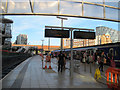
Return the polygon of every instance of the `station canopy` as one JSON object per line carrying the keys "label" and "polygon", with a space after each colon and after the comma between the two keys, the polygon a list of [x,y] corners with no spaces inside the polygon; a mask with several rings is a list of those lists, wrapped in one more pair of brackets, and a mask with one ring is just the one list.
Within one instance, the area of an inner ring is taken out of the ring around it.
{"label": "station canopy", "polygon": [[3,15],[42,15],[57,16],[61,16],[78,17],[94,19],[106,20],[111,21],[120,22],[119,15],[120,7],[119,2],[120,4],[119,0],[4,0],[0,1],[0,14]]}

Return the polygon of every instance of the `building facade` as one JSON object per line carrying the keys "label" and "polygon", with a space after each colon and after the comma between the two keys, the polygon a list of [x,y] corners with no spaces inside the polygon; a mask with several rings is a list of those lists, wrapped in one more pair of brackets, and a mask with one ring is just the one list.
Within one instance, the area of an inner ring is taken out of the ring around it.
{"label": "building facade", "polygon": [[[99,44],[112,43],[119,42],[120,40],[119,36],[120,34],[119,35],[120,31],[118,31],[114,29],[108,27],[100,26],[98,27],[96,27],[96,44]],[[104,37],[105,36],[107,41],[103,41],[104,39],[103,40]],[[104,42],[105,43],[103,43],[103,42]]]}
{"label": "building facade", "polygon": [[[77,47],[90,46],[95,45],[95,39],[88,39],[90,40],[86,39],[74,39],[73,42],[73,48]],[[70,48],[70,38],[66,39],[63,39],[64,44],[64,48]]]}
{"label": "building facade", "polygon": [[14,43],[18,44],[22,44],[27,45],[27,35],[23,34],[19,34],[16,39],[16,42]]}
{"label": "building facade", "polygon": [[12,30],[11,29],[13,21],[9,19],[7,19],[3,17],[1,18],[0,19],[0,45],[1,45],[3,49],[11,48],[11,40],[12,36],[11,32]]}
{"label": "building facade", "polygon": [[[111,43],[120,42],[120,31],[114,30],[114,29],[102,26],[98,26],[100,27],[96,27],[96,38],[94,39],[74,39],[73,42],[73,48],[78,47],[88,46],[97,45]],[[68,39],[63,39],[64,48],[70,48],[70,38],[66,38]]]}

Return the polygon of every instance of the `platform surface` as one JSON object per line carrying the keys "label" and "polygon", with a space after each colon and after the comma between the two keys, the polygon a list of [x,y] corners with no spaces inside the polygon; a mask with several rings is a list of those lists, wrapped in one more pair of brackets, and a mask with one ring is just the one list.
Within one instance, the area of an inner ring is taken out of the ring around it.
{"label": "platform surface", "polygon": [[[51,62],[52,69],[42,69],[42,64],[41,57],[38,55],[29,58],[19,65],[6,76],[3,78],[2,83],[2,88],[107,88],[107,86],[103,84],[99,83],[93,78],[92,74],[88,73],[78,73],[74,72],[74,75],[72,79],[70,76],[70,70],[68,69],[65,70],[61,73],[60,71],[58,74],[57,69],[57,61],[56,59],[52,59],[52,64]],[[65,66],[69,68],[69,63]],[[49,67],[49,64],[48,65]]]}

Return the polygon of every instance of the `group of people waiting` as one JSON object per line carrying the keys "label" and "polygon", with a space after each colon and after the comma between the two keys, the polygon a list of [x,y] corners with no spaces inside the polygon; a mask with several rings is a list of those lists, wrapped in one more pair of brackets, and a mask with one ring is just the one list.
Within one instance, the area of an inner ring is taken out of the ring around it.
{"label": "group of people waiting", "polygon": [[[104,71],[103,68],[104,64],[106,64],[108,62],[109,63],[111,67],[115,67],[115,63],[113,59],[113,57],[111,53],[108,54],[108,56],[107,58],[105,54],[103,50],[101,53],[99,53],[96,51],[95,53],[91,54],[88,55],[86,52],[82,53],[82,55],[80,55],[81,59],[81,62],[85,63],[89,63],[87,64],[91,63],[95,63],[99,65],[99,70],[103,72]],[[67,56],[64,52],[60,51],[57,56],[58,58],[58,72],[61,71],[62,73],[63,69],[65,69],[66,62],[66,58]],[[105,59],[108,58],[108,60]],[[69,56],[71,56],[70,54]]]}
{"label": "group of people waiting", "polygon": [[[93,53],[92,56],[90,53],[89,56],[86,52],[82,53],[81,58],[81,62],[84,63],[89,63],[87,64],[91,63],[95,63],[99,65],[99,70],[103,72],[103,68],[104,64],[107,64],[112,67],[115,67],[115,63],[113,59],[113,57],[111,53],[108,54],[108,58],[105,54],[103,50],[102,52],[98,53],[98,52]],[[108,59],[109,60],[106,59],[107,57]]]}

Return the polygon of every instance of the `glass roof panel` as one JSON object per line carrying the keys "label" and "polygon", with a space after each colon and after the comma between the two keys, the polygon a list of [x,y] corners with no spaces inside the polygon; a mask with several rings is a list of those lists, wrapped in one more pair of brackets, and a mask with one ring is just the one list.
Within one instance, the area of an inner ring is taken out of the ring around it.
{"label": "glass roof panel", "polygon": [[118,7],[118,3],[120,0],[105,0],[105,5],[114,6],[114,7]]}
{"label": "glass roof panel", "polygon": [[0,13],[5,13],[6,11],[6,2],[0,2]]}
{"label": "glass roof panel", "polygon": [[[26,14],[24,13],[31,14],[32,16],[32,11],[33,9],[33,13],[38,14],[36,13],[42,14],[42,13],[51,15],[52,14],[59,14],[57,15],[61,14],[65,15],[74,16],[72,15],[82,16],[82,12],[84,16],[93,17],[104,19],[104,17],[102,16],[106,15],[106,19],[111,19],[118,20],[118,9],[114,9],[111,7],[105,7],[105,15],[104,12],[103,6],[97,5],[92,4],[92,3],[103,4],[103,2],[104,0],[84,0],[83,1],[87,2],[92,2],[88,4],[86,3],[83,4],[83,8],[82,5],[82,3],[77,1],[82,1],[83,0],[3,0],[2,1],[2,5],[1,5],[0,6],[0,13],[8,14],[12,15],[11,14],[15,15],[13,14]],[[105,4],[108,5],[115,7],[118,7],[118,1],[120,0],[105,0],[105,1]],[[31,5],[30,2],[30,1],[31,1]],[[6,2],[8,1],[8,3]],[[1,3],[0,1],[0,5]]]}
{"label": "glass roof panel", "polygon": [[103,18],[103,6],[96,6],[98,5],[94,6],[96,5],[84,4],[84,16],[88,16],[97,17]]}
{"label": "glass roof panel", "polygon": [[21,1],[23,2],[18,2],[19,0],[16,2],[16,0],[9,0],[8,5],[8,13],[31,13],[31,10],[29,0],[25,0],[25,2]]}
{"label": "glass roof panel", "polygon": [[40,1],[35,1],[34,6],[34,13],[58,13],[58,1],[53,0],[55,1],[45,1],[41,0],[43,1],[38,0]]}
{"label": "glass roof panel", "polygon": [[65,14],[78,15],[82,15],[82,5],[83,4],[74,2],[66,1],[61,1],[60,4],[60,14]]}
{"label": "glass roof panel", "polygon": [[106,18],[111,19],[119,20],[118,19],[118,9],[107,8],[106,6],[105,11],[106,11],[105,15],[106,13]]}

